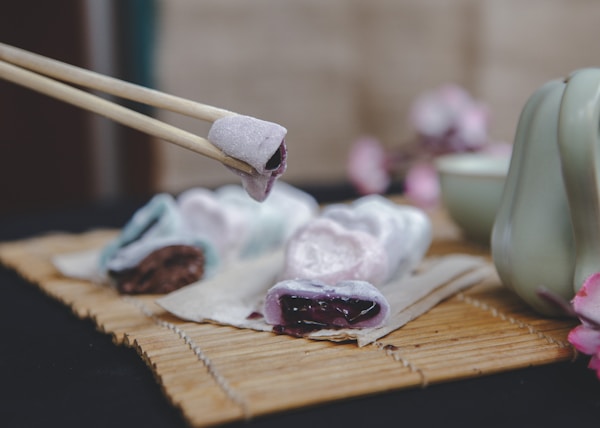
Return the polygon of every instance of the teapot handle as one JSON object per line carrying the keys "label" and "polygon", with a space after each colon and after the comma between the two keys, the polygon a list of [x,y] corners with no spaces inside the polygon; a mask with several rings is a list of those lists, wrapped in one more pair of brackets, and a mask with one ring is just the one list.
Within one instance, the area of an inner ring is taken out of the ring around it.
{"label": "teapot handle", "polygon": [[600,270],[600,134],[600,69],[582,69],[571,74],[567,79],[560,107],[558,126],[558,143],[563,177],[570,213],[575,245],[575,267],[573,288],[576,292],[590,275]]}

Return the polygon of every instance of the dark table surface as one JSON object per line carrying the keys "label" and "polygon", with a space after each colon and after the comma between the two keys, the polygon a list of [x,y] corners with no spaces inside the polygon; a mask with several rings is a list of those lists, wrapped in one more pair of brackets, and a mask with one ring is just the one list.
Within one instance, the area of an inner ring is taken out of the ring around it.
{"label": "dark table surface", "polygon": [[[186,427],[185,422],[177,409],[170,405],[150,371],[134,350],[113,344],[109,336],[97,331],[91,320],[80,320],[64,306],[5,268],[0,268],[0,395],[0,427]],[[536,427],[597,426],[600,422],[600,383],[593,372],[586,368],[587,357],[575,361],[530,368],[416,389],[397,391],[322,405],[287,413],[277,414],[231,425],[254,427],[345,427],[366,426]],[[131,201],[58,209],[38,214],[0,219],[0,241],[15,240],[55,230],[79,232],[95,227],[121,227],[140,203]]]}

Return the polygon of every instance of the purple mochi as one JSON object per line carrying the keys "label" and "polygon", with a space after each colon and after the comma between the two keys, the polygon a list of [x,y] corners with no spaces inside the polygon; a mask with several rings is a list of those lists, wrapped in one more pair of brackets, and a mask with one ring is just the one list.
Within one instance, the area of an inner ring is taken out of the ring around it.
{"label": "purple mochi", "polygon": [[214,122],[209,131],[207,138],[211,143],[228,155],[247,163],[255,169],[255,173],[251,174],[231,169],[241,177],[243,186],[249,195],[254,199],[261,202],[268,196],[276,179],[285,172],[287,165],[287,151],[285,141],[287,129],[278,124],[257,119],[249,116],[239,115],[233,115],[220,118]]}
{"label": "purple mochi", "polygon": [[264,307],[264,318],[267,323],[275,326],[273,331],[299,336],[304,335],[318,329],[329,328],[337,329],[344,328],[376,328],[384,325],[388,317],[390,309],[387,300],[376,287],[366,281],[354,280],[341,281],[335,285],[328,285],[321,282],[312,280],[301,279],[281,281],[270,288],[266,296]]}

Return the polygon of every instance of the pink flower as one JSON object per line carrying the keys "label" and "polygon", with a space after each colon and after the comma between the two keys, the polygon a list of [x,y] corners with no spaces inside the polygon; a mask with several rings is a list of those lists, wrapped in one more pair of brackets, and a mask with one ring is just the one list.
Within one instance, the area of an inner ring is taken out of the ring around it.
{"label": "pink flower", "polygon": [[488,133],[489,113],[487,107],[482,104],[474,102],[464,108],[456,117],[454,125],[456,129],[456,138],[463,146],[467,150],[473,150],[481,147],[488,143]]}
{"label": "pink flower", "polygon": [[411,107],[409,118],[410,123],[426,145],[430,146],[432,150],[442,153],[476,150],[488,143],[488,132],[490,116],[487,106],[472,99],[470,95],[459,86],[447,84],[433,91],[427,92],[417,98]]}
{"label": "pink flower", "polygon": [[421,162],[411,167],[408,171],[405,177],[404,188],[405,195],[410,201],[423,208],[430,208],[436,205],[439,198],[440,191],[438,177],[435,167],[432,163]]}
{"label": "pink flower", "polygon": [[579,325],[569,332],[568,338],[569,342],[573,344],[577,350],[588,355],[594,355],[600,347],[600,332],[583,325]]}
{"label": "pink flower", "polygon": [[387,168],[387,156],[384,148],[377,139],[370,137],[364,137],[357,140],[351,149],[348,159],[347,171],[350,182],[354,185],[358,192],[363,195],[377,193],[384,193],[390,185],[391,178]]}
{"label": "pink flower", "polygon": [[416,98],[411,107],[409,118],[411,124],[419,134],[429,137],[442,137],[453,125],[456,118],[471,102],[471,98],[467,92],[458,86],[452,85],[445,85],[437,90],[426,92]]}
{"label": "pink flower", "polygon": [[490,116],[487,106],[473,99],[468,92],[459,86],[451,84],[446,84],[434,90],[423,93],[415,99],[411,106],[409,114],[409,123],[416,133],[415,137],[410,143],[395,149],[386,149],[374,138],[364,137],[356,141],[349,154],[347,166],[348,178],[359,194],[384,193],[388,188],[394,175],[403,175],[406,195],[412,202],[424,208],[434,207],[438,200],[440,192],[438,180],[433,161],[437,156],[450,153],[484,151],[500,156],[510,156],[511,145],[492,143],[488,135]]}
{"label": "pink flower", "polygon": [[600,378],[600,353],[596,353],[596,355],[592,356],[588,365],[589,368],[596,371],[596,373],[599,380]]}
{"label": "pink flower", "polygon": [[575,312],[581,321],[582,324],[571,330],[568,336],[569,342],[579,351],[592,357],[588,366],[591,369],[595,370],[598,377],[600,380],[600,272],[592,275],[588,278],[572,300],[572,305]]}
{"label": "pink flower", "polygon": [[600,271],[588,277],[573,299],[572,303],[575,311],[582,320],[583,324],[590,327],[594,327],[600,330]]}

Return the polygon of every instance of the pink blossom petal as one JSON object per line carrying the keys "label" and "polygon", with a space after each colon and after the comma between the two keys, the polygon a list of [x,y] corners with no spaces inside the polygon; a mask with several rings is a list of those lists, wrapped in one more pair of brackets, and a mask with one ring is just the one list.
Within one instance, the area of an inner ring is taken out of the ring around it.
{"label": "pink blossom petal", "polygon": [[570,331],[568,335],[568,341],[579,351],[589,355],[593,355],[600,351],[600,331],[592,329],[582,325],[579,325]]}
{"label": "pink blossom petal", "polygon": [[580,317],[584,325],[600,327],[600,272],[593,274],[587,278],[581,288],[577,293],[572,301],[574,310]]}
{"label": "pink blossom petal", "polygon": [[387,162],[386,153],[383,147],[376,138],[365,137],[357,140],[351,149],[349,154],[347,168],[348,177],[350,181],[356,188],[358,192],[364,195],[378,193],[383,193],[389,187],[391,180],[390,176],[387,170]]}
{"label": "pink blossom petal", "polygon": [[437,173],[434,166],[428,163],[419,163],[410,168],[405,177],[404,188],[405,186],[405,196],[412,202],[421,207],[427,208],[435,206],[439,199],[440,191]]}
{"label": "pink blossom petal", "polygon": [[476,149],[484,145],[488,142],[489,114],[487,107],[482,104],[474,103],[473,104],[464,109],[456,118],[456,129],[457,137],[461,139],[466,149]]}
{"label": "pink blossom petal", "polygon": [[447,110],[434,93],[427,93],[417,98],[413,104],[409,116],[409,120],[412,127],[416,130],[418,134],[430,137],[442,137],[452,125],[453,119],[452,114]]}
{"label": "pink blossom petal", "polygon": [[446,84],[436,89],[422,94],[412,104],[409,116],[410,122],[420,136],[424,137],[425,141],[431,145],[433,141],[435,147],[442,148],[444,152],[463,151],[477,149],[488,142],[488,132],[490,116],[487,106],[474,100],[467,91],[458,85]]}
{"label": "pink blossom petal", "polygon": [[597,371],[598,376],[600,377],[600,353],[596,353],[598,354],[592,356],[588,365],[589,368]]}
{"label": "pink blossom petal", "polygon": [[600,380],[600,352],[598,353],[595,354],[597,355],[593,355],[588,364],[588,368],[596,371],[596,375],[599,380]]}
{"label": "pink blossom petal", "polygon": [[438,99],[451,114],[456,115],[461,114],[464,108],[470,105],[473,101],[469,93],[463,88],[455,84],[445,84],[439,88],[436,92]]}

